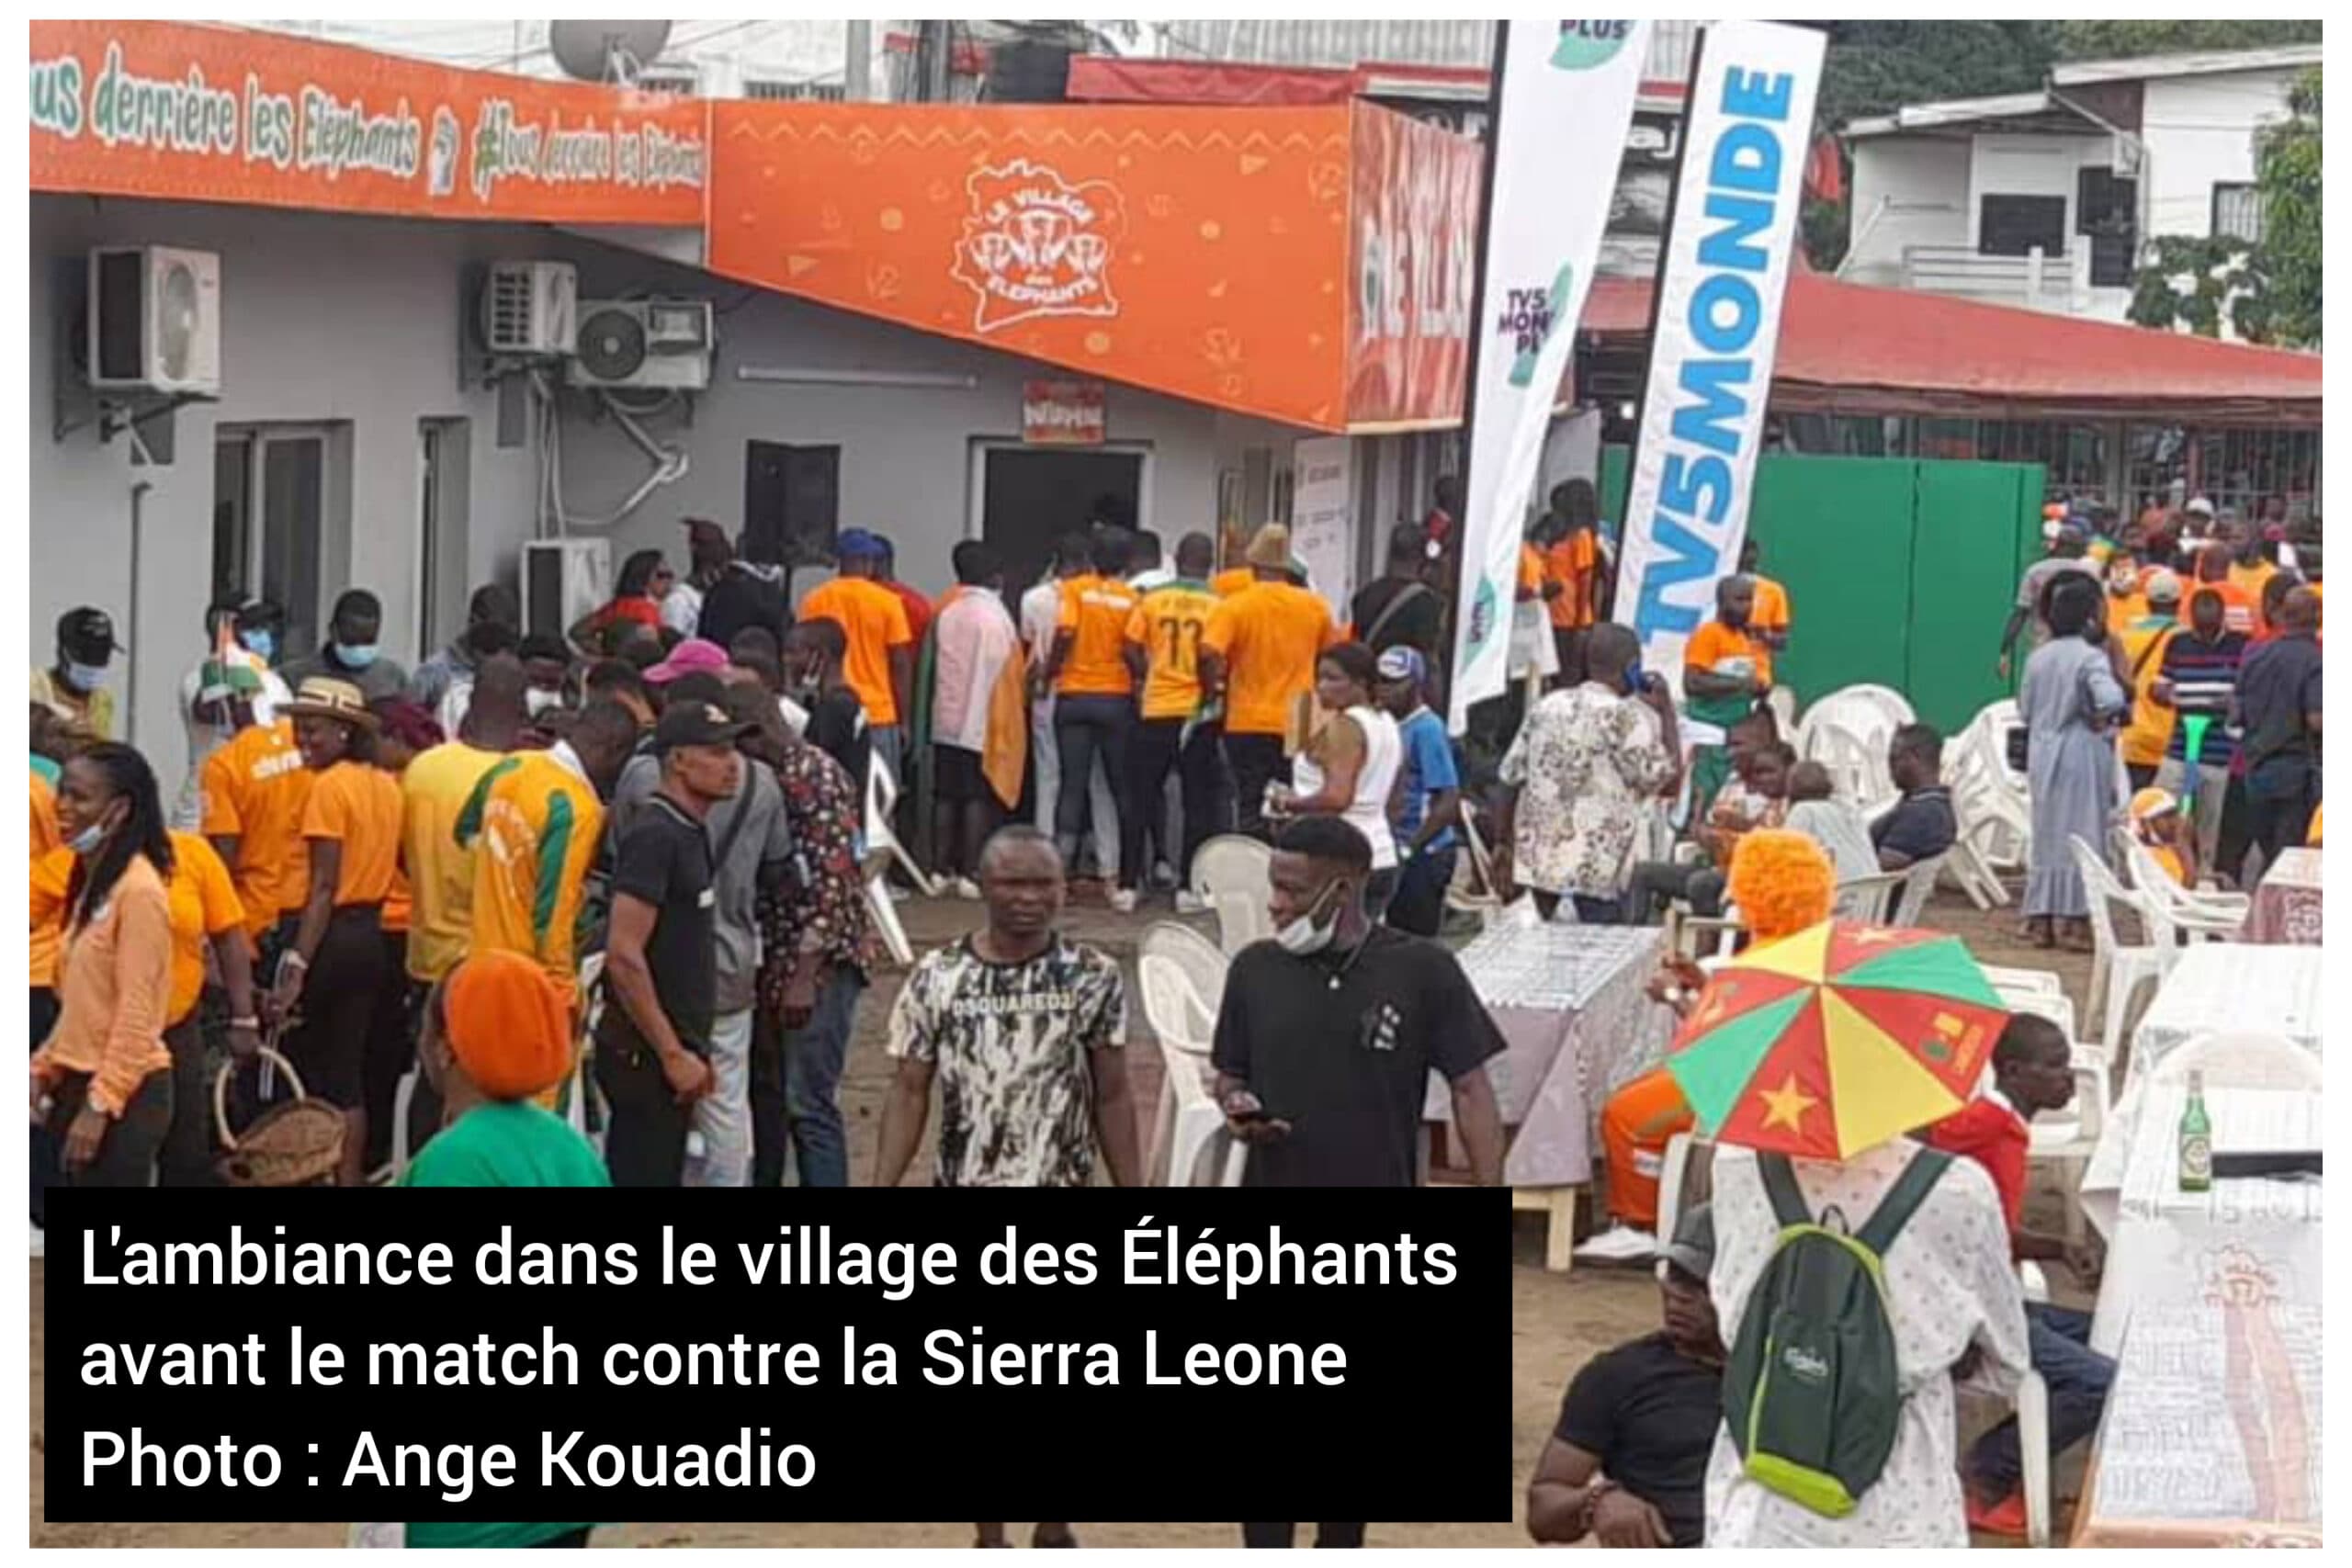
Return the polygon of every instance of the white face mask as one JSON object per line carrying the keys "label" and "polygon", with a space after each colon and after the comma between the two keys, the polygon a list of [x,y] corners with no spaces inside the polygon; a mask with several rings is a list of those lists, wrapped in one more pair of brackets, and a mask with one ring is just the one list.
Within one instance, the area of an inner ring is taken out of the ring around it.
{"label": "white face mask", "polygon": [[[1274,932],[1274,939],[1283,951],[1296,956],[1308,956],[1327,949],[1336,934],[1338,900],[1329,896],[1345,888],[1345,883],[1329,883],[1311,902],[1306,911]],[[1329,905],[1329,918],[1318,925],[1314,912],[1328,901]]]}
{"label": "white face mask", "polygon": [[526,713],[534,717],[549,709],[560,705],[563,695],[559,692],[533,688],[526,691]]}

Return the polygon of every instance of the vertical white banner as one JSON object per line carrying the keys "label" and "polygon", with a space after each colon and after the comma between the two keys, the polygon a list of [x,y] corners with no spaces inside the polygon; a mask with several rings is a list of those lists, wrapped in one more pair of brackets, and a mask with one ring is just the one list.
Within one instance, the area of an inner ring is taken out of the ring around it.
{"label": "vertical white banner", "polygon": [[1651,359],[1625,507],[1615,615],[1641,637],[1643,666],[1679,682],[1684,643],[1713,612],[1716,582],[1735,569],[1747,524],[1772,377],[1782,303],[1798,225],[1803,177],[1826,38],[1815,28],[1734,20],[1711,26],[1703,33],[1690,90],[1671,230],[1662,254]]}
{"label": "vertical white banner", "polygon": [[1349,603],[1354,590],[1355,530],[1353,525],[1353,449],[1351,437],[1339,435],[1299,439],[1294,448],[1291,538],[1293,552],[1308,564],[1310,586],[1329,600],[1338,623],[1345,626],[1350,616]]}
{"label": "vertical white banner", "polygon": [[1599,254],[1647,50],[1648,21],[1508,22],[1491,155],[1495,161],[1484,261],[1483,307],[1470,438],[1469,489],[1464,502],[1449,728],[1459,734],[1471,704],[1502,693],[1506,684],[1519,549],[1550,422]]}

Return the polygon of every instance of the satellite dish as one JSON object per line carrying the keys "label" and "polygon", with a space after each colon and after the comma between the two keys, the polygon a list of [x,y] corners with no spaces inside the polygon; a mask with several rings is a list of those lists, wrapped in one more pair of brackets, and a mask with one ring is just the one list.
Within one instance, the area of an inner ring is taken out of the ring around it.
{"label": "satellite dish", "polygon": [[637,70],[657,59],[669,42],[671,24],[666,21],[558,20],[549,24],[549,48],[560,66],[571,77],[599,83],[625,81],[634,76]]}

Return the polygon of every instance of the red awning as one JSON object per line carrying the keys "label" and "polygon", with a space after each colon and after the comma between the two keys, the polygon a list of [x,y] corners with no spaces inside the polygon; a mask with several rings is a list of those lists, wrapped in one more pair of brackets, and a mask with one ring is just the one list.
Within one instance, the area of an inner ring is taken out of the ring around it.
{"label": "red awning", "polygon": [[[1800,269],[1790,277],[1770,402],[1777,411],[1899,414],[1980,414],[1991,417],[2110,417],[2139,413],[2189,420],[2316,424],[2320,417],[2324,359],[2319,355],[2240,344],[1930,294],[1863,286]],[[1644,335],[1649,329],[1652,285],[1646,280],[1597,280],[1582,317],[1582,328],[1604,339]]]}

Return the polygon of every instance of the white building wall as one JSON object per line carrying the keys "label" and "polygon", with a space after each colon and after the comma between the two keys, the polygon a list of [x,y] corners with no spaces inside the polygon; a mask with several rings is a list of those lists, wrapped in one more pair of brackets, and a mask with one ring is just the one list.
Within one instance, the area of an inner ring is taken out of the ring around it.
{"label": "white building wall", "polygon": [[1903,282],[1903,253],[1906,246],[1958,246],[1972,243],[1971,144],[1963,140],[1883,137],[1863,139],[1854,143],[1850,197],[1851,249],[1840,275],[1859,282],[1898,288]]}
{"label": "white building wall", "polygon": [[2146,145],[2146,228],[2151,234],[2200,237],[2211,235],[2212,186],[2217,183],[2245,183],[2255,180],[2255,130],[2260,124],[2288,118],[2288,96],[2299,71],[2273,70],[2152,80],[2143,87],[2143,130]]}
{"label": "white building wall", "polygon": [[2065,231],[2070,247],[2075,243],[2078,172],[2083,166],[2105,165],[2109,160],[2109,140],[2103,136],[2071,137],[2007,135],[1980,135],[1972,139],[1967,244],[1978,243],[1982,199],[1992,195],[2063,197],[2066,203]]}
{"label": "white building wall", "polygon": [[[30,654],[36,667],[52,659],[55,617],[84,603],[109,611],[136,663],[137,700],[128,728],[171,791],[184,773],[184,738],[174,710],[177,682],[202,653],[201,619],[211,584],[216,427],[251,422],[347,422],[350,483],[346,577],[321,571],[323,598],[352,583],[374,589],[385,603],[385,653],[408,664],[417,656],[418,425],[425,418],[469,420],[469,579],[511,573],[529,528],[536,469],[529,451],[497,447],[493,398],[458,387],[460,275],[468,261],[531,254],[534,235],[514,228],[319,216],[261,209],[34,195],[30,204]],[[103,444],[90,428],[52,439],[52,388],[61,311],[70,308],[58,271],[100,243],[160,243],[213,251],[221,255],[222,399],[177,412],[174,463],[134,468],[125,438]],[[130,618],[131,488],[143,482],[138,619]],[[119,702],[130,672],[117,668]]]}

